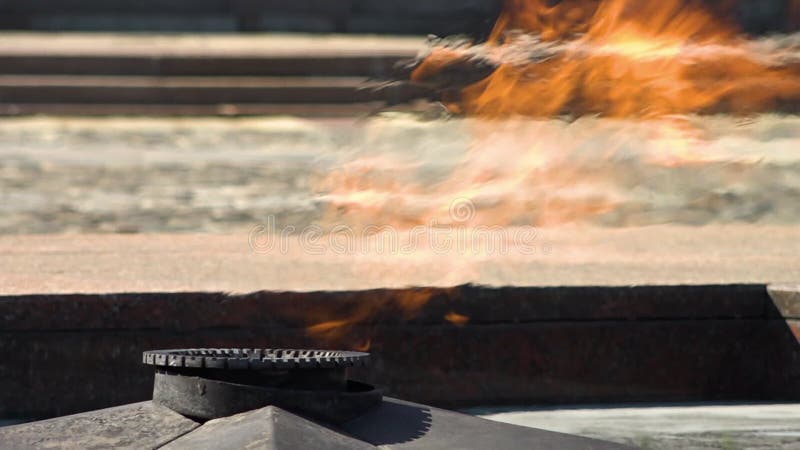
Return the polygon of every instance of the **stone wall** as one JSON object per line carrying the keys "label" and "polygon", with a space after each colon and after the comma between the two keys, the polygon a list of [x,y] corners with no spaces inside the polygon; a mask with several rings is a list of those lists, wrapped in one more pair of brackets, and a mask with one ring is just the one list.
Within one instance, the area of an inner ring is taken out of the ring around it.
{"label": "stone wall", "polygon": [[[150,399],[154,371],[141,364],[142,350],[195,347],[315,347],[356,348],[369,341],[374,358],[372,365],[355,376],[385,387],[389,395],[445,407],[547,403],[711,401],[787,401],[800,399],[800,346],[797,339],[800,298],[787,295],[771,300],[764,285],[722,285],[714,286],[572,287],[497,289],[467,286],[444,289],[377,290],[353,292],[283,293],[269,292],[238,296],[211,293],[0,296],[0,419],[48,417]],[[363,310],[366,304],[376,314],[336,335],[314,336],[304,330],[311,316],[336,317]],[[397,308],[397,303],[414,296],[430,298],[417,315],[408,319]],[[446,321],[449,311],[471,318],[467,321]]]}

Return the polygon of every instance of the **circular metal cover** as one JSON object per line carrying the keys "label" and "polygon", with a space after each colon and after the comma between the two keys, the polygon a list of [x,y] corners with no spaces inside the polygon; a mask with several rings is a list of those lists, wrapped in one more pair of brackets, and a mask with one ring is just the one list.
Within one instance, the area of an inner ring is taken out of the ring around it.
{"label": "circular metal cover", "polygon": [[163,367],[223,369],[236,370],[290,369],[342,368],[367,365],[369,358],[369,353],[345,351],[283,349],[179,349],[175,350],[161,350],[147,351],[143,353],[143,362],[147,365]]}

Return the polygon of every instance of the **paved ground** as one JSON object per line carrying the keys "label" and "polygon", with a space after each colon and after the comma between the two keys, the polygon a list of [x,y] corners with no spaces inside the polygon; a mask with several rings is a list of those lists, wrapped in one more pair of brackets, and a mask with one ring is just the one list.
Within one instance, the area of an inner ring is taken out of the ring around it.
{"label": "paved ground", "polygon": [[503,253],[480,252],[463,253],[455,246],[447,253],[420,246],[412,253],[377,251],[342,252],[336,243],[322,238],[313,249],[294,238],[287,239],[284,250],[278,245],[265,253],[255,253],[249,245],[248,231],[224,235],[42,235],[0,236],[0,294],[202,291],[225,291],[358,289],[418,285],[449,286],[469,282],[497,285],[594,285],[691,284],[794,282],[800,281],[800,265],[796,264],[800,240],[800,227],[731,225],[699,227],[663,226],[617,229],[582,227],[543,228],[532,242],[532,252],[520,252],[518,247],[508,246]]}
{"label": "paved ground", "polygon": [[653,405],[638,407],[613,406],[586,408],[565,408],[493,411],[472,411],[492,420],[599,438],[641,446],[645,449],[796,449],[800,448],[800,404],[696,405]]}

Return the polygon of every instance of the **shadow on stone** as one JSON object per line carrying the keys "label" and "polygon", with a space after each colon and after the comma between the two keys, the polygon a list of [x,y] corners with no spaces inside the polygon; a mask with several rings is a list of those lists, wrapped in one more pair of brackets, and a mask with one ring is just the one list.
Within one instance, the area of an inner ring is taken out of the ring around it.
{"label": "shadow on stone", "polygon": [[429,408],[390,402],[385,402],[373,412],[364,417],[354,420],[345,426],[346,431],[376,446],[406,443],[419,439],[426,435],[431,428],[432,420],[431,412]]}
{"label": "shadow on stone", "polygon": [[769,285],[768,290],[771,301],[768,305],[767,315],[770,319],[769,342],[764,346],[767,350],[767,378],[765,384],[765,397],[770,400],[787,401],[795,401],[800,399],[800,334],[800,285]]}

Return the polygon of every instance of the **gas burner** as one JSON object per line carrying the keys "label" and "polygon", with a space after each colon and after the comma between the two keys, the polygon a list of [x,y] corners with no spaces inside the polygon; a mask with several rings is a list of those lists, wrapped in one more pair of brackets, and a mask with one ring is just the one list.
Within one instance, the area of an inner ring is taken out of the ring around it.
{"label": "gas burner", "polygon": [[331,423],[342,423],[357,417],[381,402],[383,392],[370,385],[347,379],[348,367],[366,366],[370,354],[360,352],[286,349],[182,349],[148,351],[143,354],[143,363],[156,367],[153,400],[158,403],[186,416],[205,420],[219,418],[271,405]]}
{"label": "gas burner", "polygon": [[366,365],[369,354],[346,351],[267,349],[185,349],[148,351],[143,354],[144,363],[156,369],[153,400],[28,424],[0,428],[2,448],[158,448],[166,450],[237,450],[243,448],[308,449],[350,449],[354,450],[385,449],[507,449],[620,450],[628,447],[613,443],[494,422],[428,406],[386,397],[376,387],[347,379],[349,367]]}

